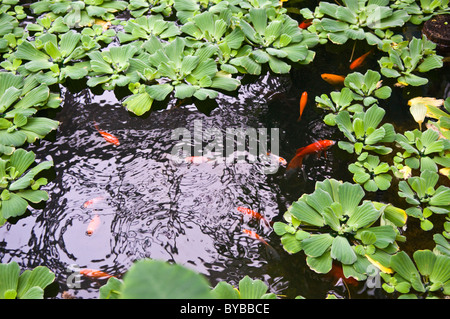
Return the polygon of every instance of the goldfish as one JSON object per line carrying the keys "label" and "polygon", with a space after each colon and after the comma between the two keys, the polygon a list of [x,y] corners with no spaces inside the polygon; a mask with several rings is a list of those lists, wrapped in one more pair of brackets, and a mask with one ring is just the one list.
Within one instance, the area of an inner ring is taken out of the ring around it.
{"label": "goldfish", "polygon": [[326,154],[325,151],[335,144],[335,141],[329,140],[321,140],[304,147],[297,149],[296,154],[293,158],[289,163],[287,167],[288,172],[289,170],[302,167],[303,159],[311,154],[316,153],[320,156],[321,151],[322,153],[323,151],[326,158]]}
{"label": "goldfish", "polygon": [[257,240],[261,242],[265,245],[267,253],[271,258],[276,259],[280,259],[280,257],[276,250],[264,239],[255,232],[248,229],[243,229],[243,233],[244,233],[250,237]]}
{"label": "goldfish", "polygon": [[82,269],[78,272],[81,274],[92,279],[106,279],[112,277],[116,277],[114,276],[102,271],[93,269]]}
{"label": "goldfish", "polygon": [[300,113],[298,118],[297,121],[298,123],[301,119],[301,117],[304,109],[307,103],[308,95],[307,91],[303,92],[301,96],[299,106],[300,104]]}
{"label": "goldfish", "polygon": [[257,220],[262,220],[266,225],[270,227],[273,223],[274,222],[269,222],[266,218],[259,213],[252,210],[251,209],[240,206],[236,208],[238,209],[237,210],[245,215],[248,215]]}
{"label": "goldfish", "polygon": [[305,20],[299,24],[299,28],[304,29],[308,28],[312,23],[313,19],[307,19]]}
{"label": "goldfish", "polygon": [[328,275],[332,277],[336,280],[342,279],[344,283],[349,284],[353,286],[358,286],[359,282],[355,278],[351,277],[345,277],[343,270],[341,265],[337,265],[333,263],[332,266],[332,268],[328,274]]}
{"label": "goldfish", "polygon": [[353,70],[362,66],[365,61],[365,60],[369,54],[370,55],[373,51],[373,49],[368,52],[364,54],[358,58],[353,61],[350,65],[350,69]]}
{"label": "goldfish", "polygon": [[118,138],[111,134],[106,132],[99,129],[97,124],[94,121],[94,125],[97,130],[103,137],[106,141],[115,145],[120,145]]}
{"label": "goldfish", "polygon": [[255,232],[248,229],[243,229],[243,233],[247,234],[250,237],[259,241],[268,246],[270,246],[269,245],[266,240],[265,240]]}
{"label": "goldfish", "polygon": [[90,236],[92,235],[95,230],[99,227],[100,223],[100,218],[98,214],[96,214],[91,220],[88,225],[86,232],[87,235]]}
{"label": "goldfish", "polygon": [[197,164],[210,162],[213,160],[205,156],[190,156],[188,157],[187,157],[183,160],[187,163],[193,163]]}
{"label": "goldfish", "polygon": [[341,85],[344,83],[345,77],[346,76],[332,74],[324,73],[322,74],[321,75],[322,79],[332,85]]}
{"label": "goldfish", "polygon": [[93,198],[87,201],[83,204],[83,207],[86,208],[101,201],[102,199],[103,201],[103,197],[102,196],[98,196],[98,197]]}
{"label": "goldfish", "polygon": [[285,166],[287,165],[287,162],[284,158],[269,152],[268,151],[267,156],[269,156],[275,159],[280,165]]}

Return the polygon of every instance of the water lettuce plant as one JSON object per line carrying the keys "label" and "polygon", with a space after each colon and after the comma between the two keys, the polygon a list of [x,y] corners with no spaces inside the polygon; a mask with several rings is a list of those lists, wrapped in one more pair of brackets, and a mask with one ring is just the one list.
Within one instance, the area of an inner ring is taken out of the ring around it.
{"label": "water lettuce plant", "polygon": [[[12,151],[12,147],[17,147],[22,146],[25,142],[32,143],[38,139],[42,139],[50,132],[58,127],[59,122],[54,120],[43,117],[35,116],[35,114],[39,109],[50,108],[57,108],[60,103],[59,95],[51,93],[47,85],[38,83],[36,79],[32,77],[28,77],[24,80],[22,76],[4,72],[0,72],[0,95],[1,99],[0,108],[0,153],[5,153],[10,155]],[[5,147],[10,147],[8,152]]]}
{"label": "water lettuce plant", "polygon": [[315,56],[315,52],[311,50],[318,42],[317,36],[311,33],[301,30],[298,26],[298,22],[286,15],[276,15],[276,11],[272,8],[251,8],[241,21],[239,21],[239,25],[245,35],[246,39],[253,47],[245,46],[240,49],[235,58],[230,60],[230,64],[239,67],[240,73],[246,73],[257,75],[261,74],[261,65],[267,63],[274,73],[288,73],[291,67],[289,62],[294,62],[302,64],[307,64],[311,62]]}
{"label": "water lettuce plant", "polygon": [[8,218],[20,216],[25,213],[30,203],[37,203],[48,200],[48,193],[39,188],[46,185],[48,181],[43,177],[35,179],[38,174],[44,170],[50,169],[53,165],[53,161],[43,161],[35,166],[35,153],[21,149],[16,149],[11,156],[0,159],[0,224],[3,225]]}
{"label": "water lettuce plant", "polygon": [[[281,237],[281,241],[285,250],[290,253],[304,252],[307,257],[306,261],[310,268],[319,273],[328,273],[331,269],[333,261],[342,263],[345,278],[351,276],[359,280],[366,280],[368,266],[373,263],[383,269],[387,269],[390,255],[398,250],[396,239],[398,234],[394,224],[375,225],[382,215],[384,206],[377,204],[378,210],[372,202],[365,200],[361,203],[365,195],[363,188],[359,184],[343,183],[333,179],[327,179],[322,182],[317,182],[314,193],[303,195],[289,207],[284,217],[287,223],[280,222],[274,223],[274,231]],[[402,214],[393,210],[393,215]],[[404,218],[395,218],[396,223]]]}
{"label": "water lettuce plant", "polygon": [[181,34],[179,27],[172,21],[168,21],[164,20],[163,16],[156,13],[155,15],[139,17],[139,18],[128,20],[124,23],[123,31],[119,31],[117,34],[120,43],[124,43],[137,40],[138,39],[148,39],[151,35],[157,36],[161,39],[172,39],[176,36]]}
{"label": "water lettuce plant", "polygon": [[327,39],[335,44],[345,44],[349,39],[356,40],[362,40],[366,39],[369,44],[374,44],[379,40],[373,30],[383,30],[402,26],[409,20],[410,16],[403,10],[394,9],[389,6],[389,0],[343,0],[341,5],[329,2],[321,1],[313,13],[310,9],[303,9],[300,11],[305,19],[314,19],[313,24],[313,30],[319,34],[320,38]]}
{"label": "water lettuce plant", "polygon": [[114,13],[122,11],[126,9],[128,5],[126,1],[106,0],[80,0],[76,1],[60,0],[43,0],[32,3],[30,7],[35,15],[40,15],[44,13],[51,13],[57,16],[63,17],[64,23],[71,28],[78,27],[92,26],[95,22],[96,17],[105,20],[111,20],[115,18]]}
{"label": "water lettuce plant", "polygon": [[433,214],[450,214],[450,188],[443,185],[441,185],[436,188],[439,178],[438,173],[428,170],[423,170],[419,176],[413,176],[404,181],[405,180],[399,182],[399,196],[406,199],[407,204],[414,205],[405,210],[409,216],[420,219],[422,229],[427,231],[433,228],[433,223],[428,218]]}
{"label": "water lettuce plant", "polygon": [[368,152],[363,152],[358,158],[356,162],[349,164],[348,168],[351,173],[353,173],[353,180],[357,183],[363,185],[364,189],[367,191],[387,190],[391,184],[392,176],[388,172],[390,171],[390,167],[388,163],[384,162],[380,162],[380,157],[373,155],[369,155]]}
{"label": "water lettuce plant", "polygon": [[396,135],[392,124],[386,123],[380,126],[380,124],[385,114],[385,110],[374,103],[367,111],[354,113],[353,119],[348,111],[342,111],[335,117],[335,121],[339,129],[349,141],[339,141],[338,146],[342,149],[350,153],[354,152],[358,155],[362,154],[362,150],[372,151],[378,154],[389,154],[392,150],[392,148],[379,144],[382,143],[389,143],[394,141]]}
{"label": "water lettuce plant", "polygon": [[362,112],[367,108],[378,102],[378,99],[386,99],[390,97],[392,89],[390,87],[382,85],[381,77],[380,73],[369,69],[364,75],[358,72],[351,73],[346,76],[344,82],[345,87],[340,90],[342,91],[334,91],[330,93],[330,98],[326,93],[316,97],[315,99],[317,107],[325,110],[330,113],[324,117],[324,122],[328,125],[332,126],[336,125],[335,118],[340,111],[346,110],[351,113]]}
{"label": "water lettuce plant", "polygon": [[[425,103],[421,104],[426,106],[426,110],[425,116],[431,119],[427,123],[427,127],[431,128],[438,132],[440,137],[444,137],[445,139],[450,140],[450,96],[444,101],[442,109],[441,100],[436,100],[440,103]],[[446,165],[446,167],[450,167],[450,165]]]}
{"label": "water lettuce plant", "polygon": [[55,279],[55,274],[46,267],[44,266],[38,266],[30,270],[26,270],[21,273],[20,266],[15,261],[5,264],[0,264],[0,299],[44,299],[44,291]]}
{"label": "water lettuce plant", "polygon": [[85,61],[73,62],[85,58],[90,51],[98,48],[100,46],[88,36],[79,33],[72,30],[63,34],[58,38],[55,34],[46,33],[36,38],[34,42],[25,41],[18,46],[17,51],[12,55],[16,59],[27,61],[17,69],[22,76],[38,73],[39,82],[49,85],[57,83],[63,83],[67,78],[76,79],[80,79],[87,76],[89,69],[89,62]]}
{"label": "water lettuce plant", "polygon": [[390,266],[396,273],[392,275],[381,272],[381,276],[385,282],[382,286],[384,290],[390,293],[395,291],[401,294],[399,298],[418,298],[418,294],[423,298],[436,298],[439,294],[450,295],[450,256],[435,253],[429,250],[418,250],[413,253],[413,260],[403,251],[401,251],[392,256],[390,260]]}
{"label": "water lettuce plant", "polygon": [[174,1],[172,0],[130,0],[129,2],[128,9],[133,17],[140,17],[146,14],[151,13],[160,13],[164,15],[164,16],[168,16],[172,13]]}
{"label": "water lettuce plant", "polygon": [[225,282],[220,282],[212,289],[204,276],[182,265],[177,264],[173,264],[160,260],[141,259],[135,262],[128,270],[122,279],[111,277],[106,284],[101,287],[99,297],[101,299],[164,299],[168,298],[175,299],[275,299],[276,295],[272,293],[267,293],[268,288],[266,284],[258,279],[254,280],[247,276],[240,280],[237,289]]}
{"label": "water lettuce plant", "polygon": [[395,164],[403,164],[413,169],[418,169],[421,171],[427,170],[438,171],[438,165],[442,165],[445,167],[449,167],[449,159],[445,154],[450,148],[450,141],[445,138],[440,138],[439,132],[438,132],[430,128],[423,132],[416,129],[412,131],[407,131],[403,134],[397,133],[395,140],[396,144],[401,147],[404,151],[403,153],[398,153],[394,160]]}
{"label": "water lettuce plant", "polygon": [[409,21],[414,24],[419,25],[426,21],[430,19],[434,16],[440,14],[445,14],[450,12],[449,0],[422,0],[418,1],[412,0],[396,0],[390,5],[392,8],[405,10],[411,17]]}
{"label": "water lettuce plant", "polygon": [[378,62],[381,68],[380,71],[383,76],[390,78],[396,78],[398,85],[407,86],[405,85],[420,86],[428,83],[428,78],[417,75],[435,69],[443,67],[443,57],[436,54],[436,44],[429,40],[424,36],[420,39],[415,37],[410,41],[406,40],[395,44],[387,42],[383,45],[382,50],[388,53],[388,56],[382,57]]}

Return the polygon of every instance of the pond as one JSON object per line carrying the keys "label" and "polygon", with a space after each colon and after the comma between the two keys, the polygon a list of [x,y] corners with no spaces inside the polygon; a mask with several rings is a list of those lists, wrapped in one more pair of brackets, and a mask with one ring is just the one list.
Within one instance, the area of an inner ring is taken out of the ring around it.
{"label": "pond", "polygon": [[[304,254],[287,254],[280,242],[280,237],[262,221],[250,218],[239,211],[237,207],[246,207],[258,212],[270,221],[281,221],[288,207],[302,195],[314,192],[316,182],[331,178],[352,182],[352,175],[346,168],[354,156],[335,146],[320,157],[312,156],[304,160],[304,170],[288,175],[283,164],[268,174],[266,162],[251,159],[247,143],[242,144],[246,160],[191,162],[175,162],[172,151],[181,138],[175,132],[214,132],[223,142],[229,129],[264,129],[277,135],[279,139],[279,155],[287,161],[293,158],[297,149],[319,140],[343,140],[342,133],[335,127],[330,127],[323,122],[324,113],[315,106],[314,97],[330,92],[335,88],[320,77],[322,73],[349,74],[348,64],[353,48],[356,57],[371,49],[363,42],[354,49],[353,42],[340,46],[328,44],[317,48],[314,63],[294,67],[289,74],[279,76],[267,71],[260,76],[242,76],[239,91],[220,95],[217,99],[197,102],[172,100],[153,104],[152,112],[137,117],[123,108],[121,91],[104,91],[87,88],[85,80],[67,82],[59,87],[63,101],[60,109],[47,111],[48,116],[60,122],[58,129],[43,140],[26,148],[36,153],[38,160],[53,160],[54,168],[46,174],[50,182],[44,188],[51,198],[44,204],[36,205],[22,218],[13,218],[0,229],[0,259],[3,264],[15,260],[23,269],[44,265],[55,273],[58,287],[49,293],[51,298],[61,298],[64,291],[77,298],[96,299],[99,295],[99,289],[106,281],[72,276],[78,268],[98,269],[120,278],[136,260],[147,258],[164,260],[181,264],[206,276],[213,287],[222,280],[235,285],[246,275],[263,280],[272,292],[284,298],[300,297],[322,299],[331,293],[344,298],[391,298],[384,290],[371,287],[364,282],[343,282],[338,270],[326,275],[316,273],[307,266]],[[387,112],[387,121],[404,130],[417,128],[406,103],[414,96],[450,97],[448,64],[442,69],[428,74],[429,84],[420,88],[394,89],[389,102],[380,102]],[[443,232],[440,226],[427,233],[417,230],[421,226],[413,220],[402,230],[409,240],[400,246],[407,251],[434,248],[433,234]],[[389,202],[405,209],[405,202],[387,191],[378,191],[369,195],[370,199]],[[301,120],[297,122],[300,94],[308,91],[309,99]],[[108,143],[99,133],[98,128],[118,137],[119,145]],[[363,73],[370,68],[378,69],[377,53],[358,71]],[[90,236],[86,232],[89,224],[97,215],[99,219],[98,226]],[[244,228],[255,231],[269,246],[243,232]],[[417,27],[410,24],[403,34],[419,34]],[[213,138],[204,134],[200,149],[204,148]],[[257,135],[257,143],[265,143],[261,135]],[[443,184],[449,185],[448,179],[440,178]]]}

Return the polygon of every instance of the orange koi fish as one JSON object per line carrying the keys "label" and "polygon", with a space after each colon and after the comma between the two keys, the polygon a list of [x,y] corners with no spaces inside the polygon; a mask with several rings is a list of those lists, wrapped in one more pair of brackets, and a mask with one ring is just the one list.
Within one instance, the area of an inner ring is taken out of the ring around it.
{"label": "orange koi fish", "polygon": [[308,94],[306,91],[302,93],[299,105],[300,105],[300,113],[298,118],[297,121],[298,123],[301,119],[301,117],[304,109],[307,103],[308,95]]}
{"label": "orange koi fish", "polygon": [[345,77],[346,76],[332,74],[324,73],[322,74],[321,75],[322,79],[329,83],[329,84],[337,86],[337,85],[341,85],[344,83]]}
{"label": "orange koi fish", "polygon": [[183,160],[187,163],[196,163],[194,164],[206,163],[211,161],[213,160],[209,158],[204,156],[190,156],[188,157],[187,157]]}
{"label": "orange koi fish", "polygon": [[263,216],[259,213],[252,210],[251,209],[240,206],[236,208],[238,209],[237,210],[245,215],[248,215],[257,220],[262,220],[269,228],[273,223],[271,220],[270,222]]}
{"label": "orange koi fish", "polygon": [[289,163],[287,167],[287,171],[297,168],[301,168],[302,166],[303,159],[311,154],[316,153],[320,156],[321,151],[322,153],[323,151],[326,158],[326,154],[325,151],[335,144],[335,141],[329,140],[321,140],[304,147],[297,149],[296,154],[293,158]]}
{"label": "orange koi fish", "polygon": [[83,204],[83,207],[86,208],[90,206],[99,202],[104,199],[102,196],[98,196],[98,197],[93,198],[87,201]]}
{"label": "orange koi fish", "polygon": [[99,215],[96,214],[91,220],[88,225],[86,232],[87,235],[90,236],[94,233],[95,230],[99,227],[100,223],[100,219]]}
{"label": "orange koi fish", "polygon": [[345,277],[343,270],[341,265],[336,265],[334,262],[332,265],[332,268],[328,274],[328,276],[331,276],[336,282],[340,279],[342,279],[344,283],[349,284],[353,286],[358,286],[359,282],[359,281],[352,277]]}
{"label": "orange koi fish", "polygon": [[265,245],[266,251],[270,258],[278,260],[280,259],[280,257],[277,251],[265,240],[255,232],[247,229],[243,229],[243,233],[244,233],[250,237],[257,240],[261,242]]}
{"label": "orange koi fish", "polygon": [[304,29],[308,28],[312,23],[313,19],[307,19],[305,20],[299,24],[299,28]]}
{"label": "orange koi fish", "polygon": [[116,277],[114,276],[102,271],[93,269],[82,269],[78,272],[81,274],[92,279],[106,279],[112,277]]}
{"label": "orange koi fish", "polygon": [[363,65],[364,62],[368,55],[369,55],[374,51],[373,49],[368,52],[364,54],[358,58],[353,61],[350,65],[350,69],[353,70]]}
{"label": "orange koi fish", "polygon": [[94,125],[97,130],[107,142],[111,143],[115,145],[120,145],[118,138],[111,134],[99,129],[98,125],[94,122]]}
{"label": "orange koi fish", "polygon": [[247,229],[243,229],[243,233],[247,234],[250,237],[259,241],[268,246],[270,246],[267,242],[266,240],[265,240],[255,232]]}
{"label": "orange koi fish", "polygon": [[287,165],[287,161],[284,158],[277,155],[273,154],[269,152],[268,151],[267,156],[269,156],[273,158],[279,162],[281,164],[279,165],[285,166]]}

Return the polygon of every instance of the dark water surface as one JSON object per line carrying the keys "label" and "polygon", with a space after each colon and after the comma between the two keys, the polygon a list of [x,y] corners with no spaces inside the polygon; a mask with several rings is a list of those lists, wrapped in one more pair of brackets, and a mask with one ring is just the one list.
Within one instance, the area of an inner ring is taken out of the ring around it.
{"label": "dark water surface", "polygon": [[[51,198],[44,206],[31,210],[30,215],[0,227],[0,257],[2,263],[17,261],[23,269],[44,265],[56,274],[59,286],[54,298],[61,298],[61,291],[67,291],[78,298],[98,298],[98,288],[107,282],[80,278],[78,287],[70,288],[76,267],[98,269],[120,277],[137,260],[144,258],[160,259],[182,264],[205,275],[213,286],[223,280],[235,285],[246,275],[263,280],[272,292],[290,299],[299,296],[322,299],[331,292],[346,298],[386,298],[381,289],[368,289],[363,282],[356,287],[349,287],[329,276],[316,274],[306,266],[304,254],[288,255],[282,248],[279,237],[261,223],[244,217],[236,208],[242,206],[258,211],[270,220],[280,220],[287,207],[304,193],[312,193],[316,181],[332,178],[351,181],[346,167],[353,157],[334,146],[325,158],[308,158],[305,162],[305,179],[301,176],[286,177],[282,167],[274,174],[264,174],[264,164],[258,162],[182,164],[171,162],[171,151],[177,142],[171,135],[174,129],[184,128],[193,133],[195,120],[200,121],[204,129],[216,128],[223,134],[230,128],[280,128],[280,156],[290,161],[298,148],[322,139],[342,139],[339,133],[322,122],[322,114],[314,107],[314,96],[330,92],[333,88],[319,78],[321,73],[342,73],[347,67],[338,51],[330,55],[340,63],[332,63],[325,47],[313,65],[300,68],[285,76],[266,75],[243,84],[234,96],[221,95],[217,100],[218,107],[210,110],[207,104],[200,105],[201,112],[191,102],[178,107],[171,101],[169,109],[154,111],[143,117],[136,117],[127,112],[112,91],[97,96],[87,89],[73,90],[62,87],[63,106],[54,117],[62,123],[55,135],[35,146],[30,146],[40,160],[52,159],[55,165],[52,178],[46,188]],[[279,256],[270,255],[265,245],[241,232],[245,228],[255,231],[274,247]],[[299,98],[302,91],[309,91],[310,98],[301,122],[297,123]],[[100,128],[118,137],[120,145],[116,146],[106,142],[95,129],[93,121],[97,122]],[[407,110],[390,105],[388,115],[405,114],[397,123],[410,123],[411,119]],[[87,224],[97,214],[100,218],[100,227],[90,236],[86,235]],[[97,197],[103,200],[84,208],[84,202]],[[399,105],[404,105],[405,97],[398,97]],[[387,194],[374,194],[382,200]]]}

